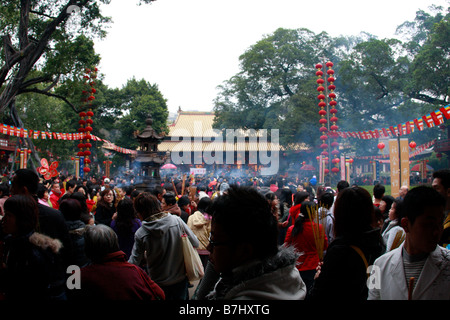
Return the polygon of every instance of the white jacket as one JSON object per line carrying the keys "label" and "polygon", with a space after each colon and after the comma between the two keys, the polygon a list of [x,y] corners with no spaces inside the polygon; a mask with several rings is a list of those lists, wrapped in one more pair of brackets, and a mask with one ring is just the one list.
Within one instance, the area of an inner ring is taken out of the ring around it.
{"label": "white jacket", "polygon": [[[369,300],[408,300],[408,289],[404,269],[402,255],[403,244],[398,248],[393,250],[379,257],[373,264],[379,268],[375,268],[375,273],[370,277],[380,277],[380,279],[371,279],[375,281],[369,287]],[[419,278],[416,283],[412,296],[413,300],[450,300],[450,250],[437,246],[436,248],[428,257]]]}

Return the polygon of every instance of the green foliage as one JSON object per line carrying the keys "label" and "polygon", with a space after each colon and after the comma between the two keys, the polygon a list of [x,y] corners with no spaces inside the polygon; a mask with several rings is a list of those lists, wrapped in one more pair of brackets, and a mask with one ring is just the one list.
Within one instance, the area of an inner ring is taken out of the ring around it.
{"label": "green foliage", "polygon": [[[240,72],[219,86],[219,93],[215,101],[215,128],[229,128],[280,129],[280,143],[285,146],[291,143],[305,142],[313,148],[319,145],[317,86],[314,65],[330,59],[334,64],[339,131],[361,131],[393,126],[426,114],[449,102],[450,62],[450,35],[449,14],[445,15],[442,7],[432,7],[433,15],[420,10],[413,22],[406,22],[396,29],[404,39],[381,39],[363,32],[359,36],[331,38],[325,33],[316,34],[306,29],[289,30],[280,28],[251,46],[240,58]],[[377,153],[376,141],[348,139],[346,152],[356,151],[360,154],[368,155]],[[435,128],[410,135],[419,145],[436,137],[439,129]]]}
{"label": "green foliage", "polygon": [[102,115],[108,117],[112,120],[111,124],[110,128],[104,131],[105,135],[113,142],[122,147],[135,149],[138,145],[135,137],[135,133],[144,129],[146,125],[145,122],[150,113],[153,119],[153,128],[160,134],[168,134],[168,129],[167,125],[168,111],[166,101],[158,88],[157,84],[151,84],[143,79],[139,81],[132,77],[122,89],[107,90],[108,97],[113,97],[114,107],[115,112],[120,111],[120,116]]}

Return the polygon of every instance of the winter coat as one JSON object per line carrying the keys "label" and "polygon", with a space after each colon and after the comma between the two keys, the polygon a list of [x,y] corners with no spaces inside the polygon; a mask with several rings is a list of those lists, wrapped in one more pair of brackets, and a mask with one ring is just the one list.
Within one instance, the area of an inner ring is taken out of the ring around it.
{"label": "winter coat", "polygon": [[355,301],[366,300],[368,295],[367,280],[367,270],[364,261],[355,249],[350,246],[357,246],[363,253],[370,267],[379,256],[384,253],[385,247],[382,240],[379,229],[374,229],[351,237],[337,237],[328,247],[323,263],[319,277],[314,281],[314,285],[311,291],[311,300],[324,301],[324,299]]}
{"label": "winter coat", "polygon": [[141,225],[141,221],[140,220],[136,218],[133,222],[131,229],[128,233],[119,232],[119,230],[117,226],[117,221],[115,220],[114,219],[111,223],[111,227],[116,233],[118,237],[119,243],[119,248],[124,252],[125,252],[127,259],[130,257],[132,249],[134,244],[135,239],[134,241],[135,232],[139,229]]}
{"label": "winter coat", "polygon": [[[450,300],[450,250],[437,246],[429,255],[424,265],[419,278],[417,281],[412,293],[412,300]],[[389,252],[378,258],[374,263],[379,271],[374,274],[374,277],[379,277],[374,284],[369,291],[369,300],[404,300],[408,299],[408,288],[404,270],[402,254],[403,244],[400,247]]]}
{"label": "winter coat", "polygon": [[141,268],[127,262],[125,253],[121,251],[117,251],[109,254],[101,261],[92,264],[80,269],[81,278],[80,289],[74,292],[74,299],[98,301],[109,300],[164,300],[164,292]]}
{"label": "winter coat", "polygon": [[295,221],[299,215],[300,214],[300,210],[301,204],[296,204],[298,205],[293,205],[289,210],[289,215],[287,220],[289,221],[289,226],[294,225]]}
{"label": "winter coat", "polygon": [[116,211],[116,207],[113,205],[107,207],[104,205],[98,205],[95,212],[95,220],[96,224],[104,224],[108,226],[110,226],[112,221],[112,217]]}
{"label": "winter coat", "polygon": [[[315,270],[320,262],[318,253],[316,249],[315,238],[313,230],[313,226],[311,221],[308,220],[303,222],[303,228],[302,232],[293,237],[292,233],[294,226],[291,226],[288,228],[285,240],[285,244],[294,246],[297,251],[301,253],[297,261],[297,269],[300,271]],[[327,249],[328,243],[326,235],[324,237],[323,251]],[[319,232],[323,234],[323,227],[319,223]]]}
{"label": "winter coat", "polygon": [[277,254],[262,261],[254,261],[234,269],[231,275],[220,278],[212,292],[207,295],[207,299],[214,300],[303,300],[306,295],[306,287],[295,265],[298,255],[292,247],[287,247],[281,246]]}
{"label": "winter coat", "polygon": [[143,258],[145,252],[149,276],[160,286],[166,286],[178,283],[182,281],[186,278],[181,236],[185,231],[194,248],[199,246],[199,241],[195,235],[180,217],[166,212],[162,212],[153,215],[143,221],[141,227],[135,232],[135,241],[131,255],[128,261],[139,266]]}
{"label": "winter coat", "polygon": [[39,217],[39,222],[37,232],[41,233],[50,237],[51,238],[60,240],[62,243],[62,247],[59,252],[58,258],[61,259],[65,269],[71,264],[70,260],[72,256],[72,244],[64,217],[60,211],[50,207],[38,203]]}
{"label": "winter coat", "polygon": [[209,243],[209,237],[211,229],[211,217],[207,218],[202,212],[197,211],[189,217],[187,224],[188,226],[198,238],[200,244],[198,248],[199,254],[209,254],[207,247]]}
{"label": "winter coat", "polygon": [[71,221],[67,220],[66,223],[72,243],[72,259],[70,263],[72,265],[76,265],[80,267],[87,265],[90,261],[86,256],[84,251],[85,245],[84,234],[85,226],[87,225],[80,220]]}
{"label": "winter coat", "polygon": [[1,270],[0,277],[0,285],[5,293],[5,299],[25,301],[48,300],[63,295],[65,291],[65,270],[61,264],[61,260],[57,259],[57,255],[62,247],[62,243],[58,240],[36,232],[15,238],[10,236],[5,239],[5,253],[4,253],[6,269]]}

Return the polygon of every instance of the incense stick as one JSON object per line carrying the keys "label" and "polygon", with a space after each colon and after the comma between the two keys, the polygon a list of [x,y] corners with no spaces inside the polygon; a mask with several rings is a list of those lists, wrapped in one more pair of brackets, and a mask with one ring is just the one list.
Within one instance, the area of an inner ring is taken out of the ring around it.
{"label": "incense stick", "polygon": [[394,240],[390,249],[391,250],[398,248],[400,244],[404,242],[405,237],[404,232],[403,234],[402,230],[398,230],[395,236]]}
{"label": "incense stick", "polygon": [[320,261],[323,261],[323,256],[324,240],[325,234],[323,229],[321,233],[320,226],[320,219],[318,213],[318,207],[317,205],[314,207],[307,207],[308,216],[311,223],[316,249]]}
{"label": "incense stick", "polygon": [[409,281],[408,292],[408,300],[412,300],[412,296],[414,283],[415,278],[414,277],[410,277]]}

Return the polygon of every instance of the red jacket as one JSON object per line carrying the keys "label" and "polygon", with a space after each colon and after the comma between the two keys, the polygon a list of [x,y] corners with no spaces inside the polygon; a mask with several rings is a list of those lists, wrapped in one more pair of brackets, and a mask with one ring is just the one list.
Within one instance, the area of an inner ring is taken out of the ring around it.
{"label": "red jacket", "polygon": [[[297,268],[299,271],[312,270],[316,269],[319,263],[319,257],[316,248],[312,226],[312,224],[309,220],[305,220],[303,224],[303,228],[302,232],[293,237],[292,232],[294,226],[290,226],[287,231],[285,239],[286,244],[295,246],[298,252],[303,252],[300,256],[297,261]],[[328,245],[328,241],[325,233],[324,237],[324,241],[323,250],[326,250]],[[324,232],[323,227],[320,223],[319,226],[319,232]]]}
{"label": "red jacket", "polygon": [[61,197],[62,197],[63,193],[61,192],[59,195],[54,193],[51,193],[49,197],[49,199],[51,203],[53,208],[59,210],[59,202],[58,202]]}
{"label": "red jacket", "polygon": [[107,255],[103,261],[81,268],[81,290],[73,289],[76,296],[83,299],[88,298],[92,298],[98,300],[164,300],[165,296],[163,291],[141,268],[126,261],[126,254],[122,251],[118,251]]}
{"label": "red jacket", "polygon": [[300,210],[301,204],[300,204],[292,206],[289,210],[289,215],[287,220],[290,221],[291,221],[289,225],[291,226],[294,225],[295,221],[300,213]]}

